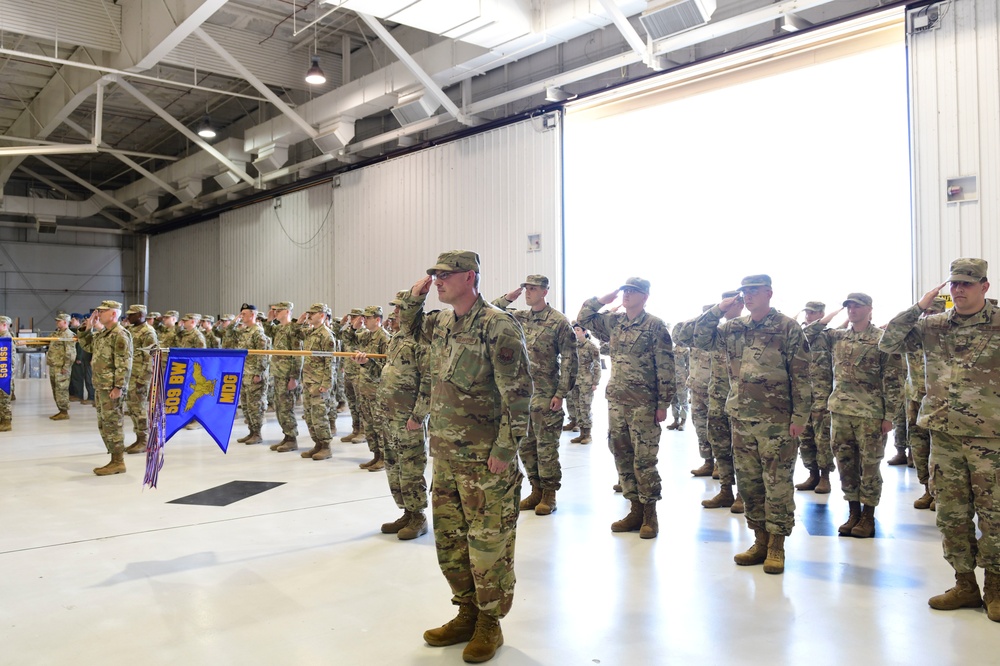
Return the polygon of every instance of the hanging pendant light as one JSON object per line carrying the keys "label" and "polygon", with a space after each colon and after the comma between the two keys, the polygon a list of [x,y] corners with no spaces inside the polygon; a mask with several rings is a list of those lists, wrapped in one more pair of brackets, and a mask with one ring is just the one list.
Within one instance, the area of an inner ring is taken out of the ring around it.
{"label": "hanging pendant light", "polygon": [[211,123],[209,115],[205,115],[203,118],[196,131],[199,136],[206,139],[215,138],[217,134]]}
{"label": "hanging pendant light", "polygon": [[318,56],[311,56],[311,65],[305,77],[306,82],[311,85],[321,85],[326,83],[326,78],[324,73],[319,64],[319,60]]}

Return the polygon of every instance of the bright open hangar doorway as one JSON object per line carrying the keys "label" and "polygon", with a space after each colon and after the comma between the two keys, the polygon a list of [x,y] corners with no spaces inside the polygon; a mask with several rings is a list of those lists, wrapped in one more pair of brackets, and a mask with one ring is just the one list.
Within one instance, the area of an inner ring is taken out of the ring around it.
{"label": "bright open hangar doorway", "polygon": [[810,299],[838,308],[848,292],[863,291],[874,297],[874,323],[883,324],[913,301],[906,56],[901,22],[888,39],[883,35],[877,46],[769,75],[683,94],[668,102],[612,114],[591,109],[568,113],[565,125],[565,228],[567,313],[574,318],[585,298],[604,295],[634,274],[652,281],[648,310],[671,323],[697,316],[705,304],[718,302],[721,291],[737,287],[745,274],[768,273],[774,281],[774,307],[794,317]]}

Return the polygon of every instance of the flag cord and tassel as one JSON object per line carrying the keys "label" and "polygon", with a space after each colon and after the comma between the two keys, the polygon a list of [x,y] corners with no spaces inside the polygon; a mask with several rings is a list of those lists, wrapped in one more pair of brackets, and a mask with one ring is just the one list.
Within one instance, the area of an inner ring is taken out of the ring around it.
{"label": "flag cord and tassel", "polygon": [[158,475],[164,464],[164,446],[165,431],[164,408],[164,378],[165,374],[164,365],[161,361],[161,356],[164,352],[159,349],[152,349],[151,354],[151,362],[154,369],[152,374],[149,397],[148,410],[148,432],[146,454],[146,468],[143,485],[152,488],[157,488]]}

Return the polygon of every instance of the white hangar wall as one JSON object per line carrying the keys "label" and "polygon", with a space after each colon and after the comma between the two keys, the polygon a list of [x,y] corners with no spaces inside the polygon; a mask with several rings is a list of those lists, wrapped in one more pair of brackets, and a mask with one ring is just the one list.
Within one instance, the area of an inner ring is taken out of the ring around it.
{"label": "white hangar wall", "polygon": [[[478,251],[482,261],[482,292],[489,301],[517,286],[527,274],[543,273],[553,281],[549,301],[559,305],[563,296],[562,265],[561,117],[549,114],[470,136],[338,176],[338,185],[326,183],[268,201],[224,213],[219,219],[149,238],[149,307],[208,313],[231,312],[247,301],[261,308],[277,300],[293,300],[298,314],[314,301],[328,302],[338,316],[353,307],[375,304],[385,307],[396,291],[410,287],[442,251],[459,248]],[[538,237],[537,249],[529,249],[529,235]]]}
{"label": "white hangar wall", "polygon": [[[965,0],[938,5],[939,28],[908,35],[910,78],[914,219],[915,229],[914,257],[915,261],[914,297],[919,296],[947,279],[950,261],[963,255],[987,258],[994,279],[1000,269],[1000,35],[997,0]],[[963,189],[949,196],[948,189],[951,179],[964,179],[950,183]]]}

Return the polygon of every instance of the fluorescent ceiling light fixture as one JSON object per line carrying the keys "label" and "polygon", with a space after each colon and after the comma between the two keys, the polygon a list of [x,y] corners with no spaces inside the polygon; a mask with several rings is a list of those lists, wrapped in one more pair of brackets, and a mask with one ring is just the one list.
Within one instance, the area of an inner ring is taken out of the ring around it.
{"label": "fluorescent ceiling light fixture", "polygon": [[780,29],[785,32],[794,32],[806,29],[813,26],[812,23],[793,14],[788,14],[782,17],[782,22],[780,26]]}
{"label": "fluorescent ceiling light fixture", "polygon": [[305,77],[305,81],[311,85],[320,85],[326,83],[326,78],[324,73],[319,64],[319,60],[318,56],[312,56],[311,61],[311,65]]}
{"label": "fluorescent ceiling light fixture", "polygon": [[95,153],[99,152],[97,145],[89,144],[73,144],[0,147],[0,157],[7,156],[29,156],[46,155],[69,154],[80,154]]}
{"label": "fluorescent ceiling light fixture", "polygon": [[209,116],[207,115],[203,117],[203,118],[197,129],[197,133],[200,137],[208,139],[215,138],[217,134],[212,125]]}

